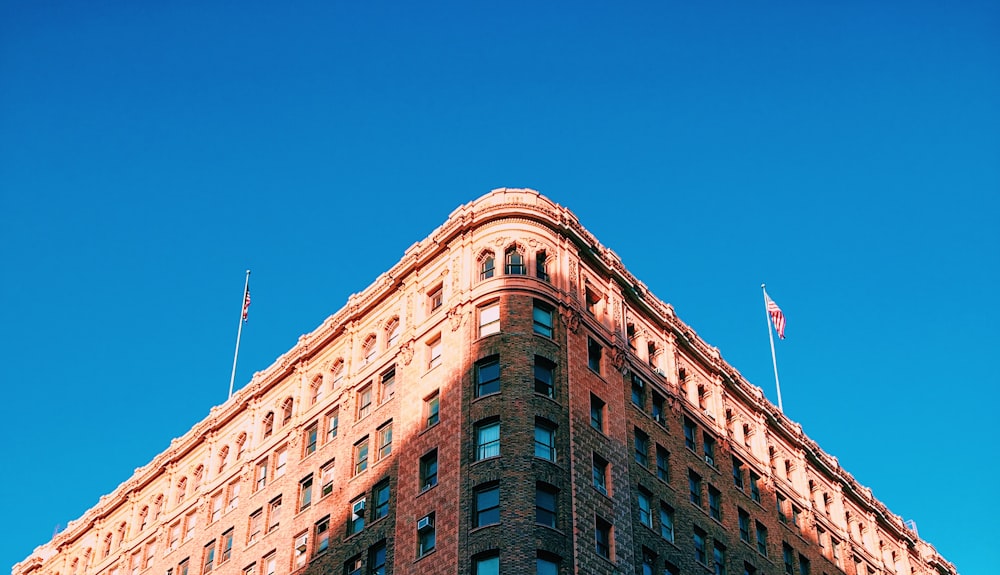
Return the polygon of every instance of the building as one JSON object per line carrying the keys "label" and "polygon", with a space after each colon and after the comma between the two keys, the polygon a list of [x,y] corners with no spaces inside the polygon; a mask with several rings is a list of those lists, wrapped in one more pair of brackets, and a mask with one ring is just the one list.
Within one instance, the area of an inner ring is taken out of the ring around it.
{"label": "building", "polygon": [[336,574],[656,574],[949,575],[957,571],[773,405],[625,268],[619,258],[584,229],[572,213],[531,190],[500,189],[457,209],[431,236],[409,248],[400,261],[222,405],[67,528],[13,568],[13,575],[159,575],[331,573]]}

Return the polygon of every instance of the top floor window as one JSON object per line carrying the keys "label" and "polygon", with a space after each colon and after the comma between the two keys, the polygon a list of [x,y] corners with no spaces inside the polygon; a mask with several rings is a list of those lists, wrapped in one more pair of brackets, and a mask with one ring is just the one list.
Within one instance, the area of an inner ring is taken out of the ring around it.
{"label": "top floor window", "polygon": [[480,281],[494,277],[495,271],[495,260],[493,254],[491,252],[480,259]]}
{"label": "top floor window", "polygon": [[500,365],[498,356],[491,356],[476,363],[476,397],[480,397],[486,395],[500,392]]}
{"label": "top floor window", "polygon": [[547,271],[547,255],[545,251],[540,251],[536,253],[535,261],[536,273],[537,277],[545,281],[549,281],[550,277]]}
{"label": "top floor window", "polygon": [[362,348],[362,362],[365,366],[373,361],[377,353],[376,344],[376,336],[372,334],[365,339]]}
{"label": "top floor window", "polygon": [[268,412],[264,417],[262,425],[262,434],[265,439],[272,435],[273,431],[274,417],[274,412]]}
{"label": "top floor window", "polygon": [[495,301],[479,309],[479,320],[480,336],[485,336],[494,334],[500,332],[500,310],[499,301]]}
{"label": "top floor window", "polygon": [[386,342],[386,347],[390,348],[397,343],[400,333],[400,323],[398,318],[394,317],[387,323],[385,328]]}
{"label": "top floor window", "polygon": [[553,308],[541,302],[535,301],[533,307],[533,329],[534,333],[551,338],[553,335]]}
{"label": "top floor window", "polygon": [[505,256],[506,263],[505,272],[508,275],[526,275],[526,267],[523,256],[516,247],[511,247],[506,251]]}
{"label": "top floor window", "polygon": [[339,386],[343,379],[345,374],[345,365],[343,359],[338,358],[334,363],[331,370],[332,374],[332,382],[331,389],[336,390]]}
{"label": "top floor window", "polygon": [[443,304],[443,284],[439,284],[428,292],[428,306],[430,311],[438,310]]}
{"label": "top floor window", "polygon": [[292,418],[293,408],[293,399],[289,397],[284,401],[282,408],[282,426],[286,425],[290,422]]}

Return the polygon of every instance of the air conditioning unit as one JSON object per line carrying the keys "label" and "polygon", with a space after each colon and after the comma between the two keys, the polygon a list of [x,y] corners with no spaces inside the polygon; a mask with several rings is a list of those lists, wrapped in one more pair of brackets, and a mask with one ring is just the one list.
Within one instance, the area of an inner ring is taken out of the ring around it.
{"label": "air conditioning unit", "polygon": [[417,532],[423,532],[434,528],[434,521],[432,516],[426,516],[418,520],[417,525]]}
{"label": "air conditioning unit", "polygon": [[713,457],[709,455],[705,455],[704,459],[706,463],[714,467],[715,463]]}
{"label": "air conditioning unit", "polygon": [[668,376],[664,370],[660,368],[656,368],[655,371],[657,374],[665,378]]}
{"label": "air conditioning unit", "polygon": [[716,420],[715,419],[714,413],[707,409],[704,409],[703,412],[705,416],[712,420]]}
{"label": "air conditioning unit", "polygon": [[361,500],[354,503],[352,509],[353,514],[357,516],[363,516],[365,509],[365,500]]}

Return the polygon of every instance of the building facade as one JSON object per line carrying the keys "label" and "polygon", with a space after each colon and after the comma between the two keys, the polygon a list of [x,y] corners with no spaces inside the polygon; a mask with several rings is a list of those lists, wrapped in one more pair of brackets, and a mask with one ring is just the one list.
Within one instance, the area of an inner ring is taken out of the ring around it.
{"label": "building facade", "polygon": [[625,268],[620,259],[585,230],[571,212],[530,190],[500,189],[457,209],[431,236],[409,248],[400,261],[222,405],[67,528],[12,569],[13,575],[163,575],[390,574],[636,574],[949,575],[957,571],[786,417]]}

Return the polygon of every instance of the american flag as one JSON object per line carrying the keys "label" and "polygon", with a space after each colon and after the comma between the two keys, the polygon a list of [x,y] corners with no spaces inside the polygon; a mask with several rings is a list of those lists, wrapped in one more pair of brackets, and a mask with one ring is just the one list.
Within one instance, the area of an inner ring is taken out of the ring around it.
{"label": "american flag", "polygon": [[783,312],[779,307],[765,292],[766,310],[774,327],[778,334],[780,339],[784,339],[785,319]]}
{"label": "american flag", "polygon": [[250,305],[251,301],[250,294],[248,286],[245,292],[245,296],[243,304],[242,313],[242,320],[246,323],[248,316],[248,309]]}

